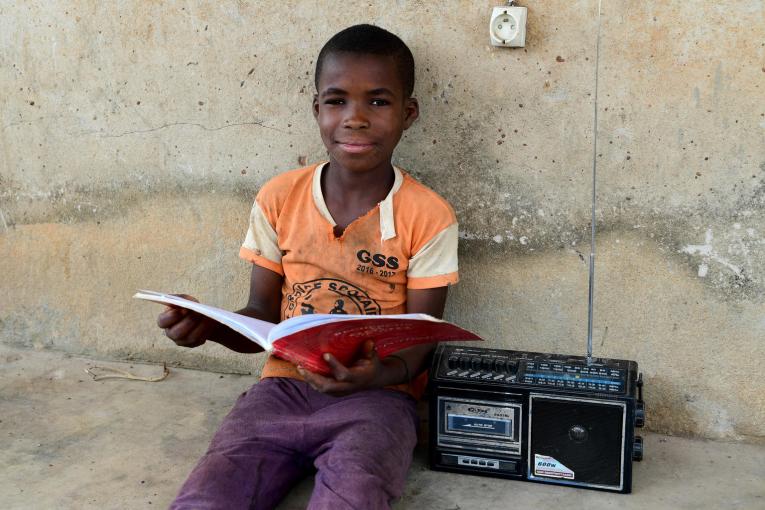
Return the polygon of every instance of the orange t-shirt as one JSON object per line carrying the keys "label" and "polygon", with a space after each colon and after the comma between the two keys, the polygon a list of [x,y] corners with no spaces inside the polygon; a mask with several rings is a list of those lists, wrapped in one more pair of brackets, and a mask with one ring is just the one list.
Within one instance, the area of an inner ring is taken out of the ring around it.
{"label": "orange t-shirt", "polygon": [[[242,258],[283,275],[281,320],[308,313],[385,314],[406,313],[406,289],[422,289],[446,286],[458,282],[457,246],[458,232],[456,217],[448,202],[395,166],[395,182],[387,197],[374,208],[348,225],[340,238],[333,235],[335,223],[325,204],[320,183],[325,163],[286,172],[272,179],[263,186],[253,204],[248,232],[239,253]],[[260,377],[300,377],[292,363],[270,356]],[[412,382],[409,392],[417,396],[425,386],[423,377]]]}

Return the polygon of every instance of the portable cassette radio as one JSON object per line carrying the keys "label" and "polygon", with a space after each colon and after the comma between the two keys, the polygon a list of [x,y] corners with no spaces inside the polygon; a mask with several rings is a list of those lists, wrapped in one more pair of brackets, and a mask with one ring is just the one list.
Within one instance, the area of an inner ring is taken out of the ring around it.
{"label": "portable cassette radio", "polygon": [[631,491],[632,460],[642,460],[642,438],[634,434],[635,427],[642,427],[644,422],[644,406],[642,398],[642,379],[635,361],[595,358],[589,362],[583,357],[446,345],[441,345],[435,352],[430,374],[430,397],[429,461],[432,469],[557,484],[627,493]]}

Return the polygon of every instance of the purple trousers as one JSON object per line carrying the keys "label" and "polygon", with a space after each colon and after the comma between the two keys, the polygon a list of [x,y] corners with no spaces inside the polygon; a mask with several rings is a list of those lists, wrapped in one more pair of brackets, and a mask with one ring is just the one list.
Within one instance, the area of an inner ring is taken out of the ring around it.
{"label": "purple trousers", "polygon": [[284,378],[267,378],[256,384],[241,396],[216,433],[207,452],[192,472],[170,509],[273,509],[300,479],[311,473],[316,473],[314,489],[308,508],[337,510],[354,509],[372,510],[389,508],[391,501],[401,496],[416,440],[417,417],[415,400],[406,394],[391,390],[368,390],[341,397],[334,397],[315,391],[305,382]]}

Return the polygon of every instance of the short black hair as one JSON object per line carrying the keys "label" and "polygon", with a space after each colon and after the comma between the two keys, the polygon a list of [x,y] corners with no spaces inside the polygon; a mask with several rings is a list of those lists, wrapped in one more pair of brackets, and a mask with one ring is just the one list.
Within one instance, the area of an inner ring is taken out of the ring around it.
{"label": "short black hair", "polygon": [[315,71],[315,85],[318,90],[320,76],[325,59],[331,54],[340,53],[346,53],[366,55],[388,56],[394,59],[407,97],[411,96],[414,89],[415,74],[414,59],[412,53],[406,44],[396,35],[382,28],[367,24],[361,24],[349,27],[335,34],[322,48],[317,59]]}

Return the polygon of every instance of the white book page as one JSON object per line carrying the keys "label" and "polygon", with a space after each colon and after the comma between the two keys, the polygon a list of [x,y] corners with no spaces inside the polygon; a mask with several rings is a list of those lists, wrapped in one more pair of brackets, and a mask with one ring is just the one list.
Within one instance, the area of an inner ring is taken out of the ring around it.
{"label": "white book page", "polygon": [[410,314],[380,315],[309,314],[293,317],[284,321],[273,327],[268,334],[268,340],[270,344],[279,339],[290,335],[296,332],[333,322],[366,319],[404,319],[425,320],[435,322],[444,322],[427,314],[415,313]]}
{"label": "white book page", "polygon": [[225,325],[256,343],[269,352],[272,348],[268,333],[276,326],[272,323],[245,316],[169,294],[160,293],[146,290],[140,290],[132,297],[154,302],[167,304],[189,309],[213,319]]}

